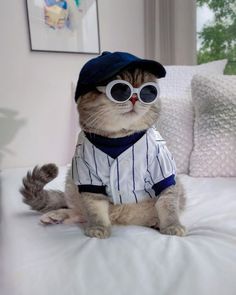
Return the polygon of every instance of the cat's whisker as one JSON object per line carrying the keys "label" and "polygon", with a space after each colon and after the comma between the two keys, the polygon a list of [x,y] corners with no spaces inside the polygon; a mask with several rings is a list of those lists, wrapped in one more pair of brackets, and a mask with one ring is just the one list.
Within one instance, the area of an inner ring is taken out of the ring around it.
{"label": "cat's whisker", "polygon": [[97,117],[104,113],[106,110],[107,109],[102,109],[104,108],[100,109],[98,112],[97,110],[93,112],[90,111],[88,118],[87,117],[86,122],[89,120],[91,120],[91,118]]}
{"label": "cat's whisker", "polygon": [[106,119],[106,113],[109,111],[105,109],[103,109],[99,111],[94,114],[93,114],[87,118],[88,119],[84,121],[86,122],[84,122],[87,127],[87,125],[91,126],[95,125],[95,124],[104,119],[104,116]]}

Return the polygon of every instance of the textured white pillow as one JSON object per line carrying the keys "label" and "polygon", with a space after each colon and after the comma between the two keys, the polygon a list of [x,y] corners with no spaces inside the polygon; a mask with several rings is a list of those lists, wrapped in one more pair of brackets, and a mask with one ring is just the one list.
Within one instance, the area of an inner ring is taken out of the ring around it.
{"label": "textured white pillow", "polygon": [[227,60],[220,60],[205,64],[194,66],[165,66],[167,73],[166,77],[159,80],[161,91],[162,110],[156,127],[166,141],[169,148],[175,159],[177,167],[177,172],[188,174],[189,170],[189,160],[193,145],[193,107],[191,95],[191,80],[195,73],[206,73],[223,74],[223,73]]}
{"label": "textured white pillow", "polygon": [[211,177],[220,176],[236,176],[236,76],[225,76],[221,75],[215,76],[208,76],[196,75],[192,81],[192,94],[195,111],[194,134],[194,148],[191,155],[190,162],[190,176],[207,176]]}
{"label": "textured white pillow", "polygon": [[162,107],[159,119],[156,126],[158,130],[166,141],[168,148],[171,152],[175,160],[177,168],[177,173],[183,173],[188,174],[190,153],[191,153],[193,142],[193,119],[194,115],[192,101],[186,95],[181,97],[161,97],[162,103]]}

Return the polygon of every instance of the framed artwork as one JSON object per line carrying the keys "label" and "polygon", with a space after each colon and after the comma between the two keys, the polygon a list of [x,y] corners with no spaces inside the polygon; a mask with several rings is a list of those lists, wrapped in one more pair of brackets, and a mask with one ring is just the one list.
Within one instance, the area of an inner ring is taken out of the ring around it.
{"label": "framed artwork", "polygon": [[26,5],[28,20],[30,44],[32,51],[63,52],[73,53],[100,54],[99,22],[98,21],[98,9],[97,0],[26,0]]}

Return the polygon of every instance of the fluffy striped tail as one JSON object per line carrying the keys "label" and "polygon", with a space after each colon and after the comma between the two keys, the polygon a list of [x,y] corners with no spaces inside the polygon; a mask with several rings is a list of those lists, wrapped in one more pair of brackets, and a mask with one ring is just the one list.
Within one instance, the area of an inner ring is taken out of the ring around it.
{"label": "fluffy striped tail", "polygon": [[39,211],[44,213],[49,211],[67,207],[65,200],[64,193],[60,191],[52,190],[45,190],[44,186],[58,176],[58,167],[54,164],[47,164],[40,167],[36,166],[31,173],[29,170],[27,174],[23,179],[23,186],[20,188],[20,192],[23,196],[23,202],[27,204],[34,210]]}

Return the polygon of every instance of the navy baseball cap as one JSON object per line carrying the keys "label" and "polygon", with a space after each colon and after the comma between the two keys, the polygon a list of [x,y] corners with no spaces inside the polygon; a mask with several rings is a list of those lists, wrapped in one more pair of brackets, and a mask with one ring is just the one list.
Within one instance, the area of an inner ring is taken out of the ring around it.
{"label": "navy baseball cap", "polygon": [[77,101],[80,96],[94,89],[98,86],[106,85],[108,81],[120,72],[126,69],[129,69],[137,67],[147,71],[159,78],[165,77],[166,73],[165,68],[161,64],[157,62],[152,60],[142,59],[129,53],[125,52],[111,52],[105,51],[99,56],[90,60],[85,64],[81,70],[77,84],[75,96],[75,101]]}

